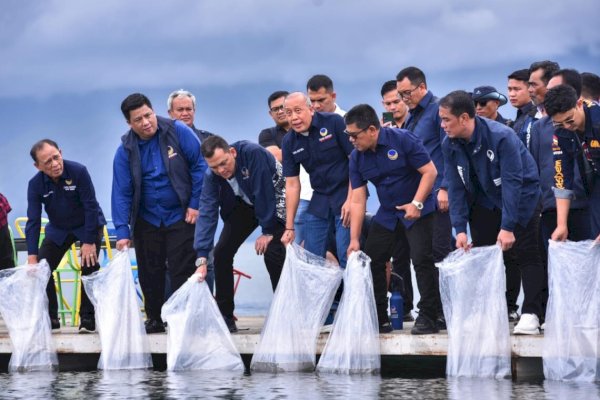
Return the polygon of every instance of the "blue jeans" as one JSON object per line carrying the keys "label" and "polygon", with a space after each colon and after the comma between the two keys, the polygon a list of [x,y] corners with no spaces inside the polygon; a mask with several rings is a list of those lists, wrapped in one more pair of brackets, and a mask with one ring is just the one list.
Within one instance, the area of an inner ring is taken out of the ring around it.
{"label": "blue jeans", "polygon": [[305,215],[309,205],[311,201],[307,200],[301,199],[300,198],[294,222],[295,232],[295,242],[300,245],[301,245],[305,238],[304,232],[305,222]]}
{"label": "blue jeans", "polygon": [[320,218],[308,212],[304,213],[304,248],[310,252],[325,258],[328,245],[328,238],[331,224],[335,225],[335,235],[336,247],[340,264],[343,269],[346,265],[346,253],[350,240],[350,229],[342,226],[341,215],[333,215],[330,210],[328,218]]}

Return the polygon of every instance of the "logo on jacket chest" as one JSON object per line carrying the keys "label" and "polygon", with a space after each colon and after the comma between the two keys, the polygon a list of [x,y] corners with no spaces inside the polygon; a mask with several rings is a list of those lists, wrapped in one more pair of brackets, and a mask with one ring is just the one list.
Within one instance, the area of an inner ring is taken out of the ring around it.
{"label": "logo on jacket chest", "polygon": [[319,141],[322,142],[329,140],[333,137],[332,134],[330,134],[326,128],[321,128],[319,132],[321,138],[319,138]]}
{"label": "logo on jacket chest", "polygon": [[167,154],[169,159],[170,159],[178,155],[179,154],[175,152],[172,146],[167,146]]}
{"label": "logo on jacket chest", "polygon": [[73,182],[72,179],[66,179],[65,182],[65,186],[63,187],[65,191],[75,191],[77,187],[76,185],[72,185]]}
{"label": "logo on jacket chest", "polygon": [[243,167],[241,170],[242,179],[248,179],[250,176],[250,172],[247,167]]}

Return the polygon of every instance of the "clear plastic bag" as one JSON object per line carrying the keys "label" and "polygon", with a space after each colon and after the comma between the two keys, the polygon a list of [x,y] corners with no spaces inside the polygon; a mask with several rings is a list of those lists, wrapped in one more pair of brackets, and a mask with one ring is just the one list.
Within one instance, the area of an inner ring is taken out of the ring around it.
{"label": "clear plastic bag", "polygon": [[591,382],[600,380],[600,258],[600,245],[593,245],[593,241],[567,242],[550,241],[548,270],[549,278],[549,300],[547,306],[542,357],[545,379],[555,380]]}
{"label": "clear plastic bag", "polygon": [[137,300],[136,292],[131,271],[131,263],[127,250],[118,253],[106,267],[90,275],[81,277],[86,291],[95,308],[96,323],[99,333],[102,349],[97,368],[106,370],[117,369],[127,369],[152,368],[152,362],[149,343],[145,330]]}
{"label": "clear plastic bag", "polygon": [[58,370],[58,360],[52,339],[50,319],[48,311],[48,301],[46,293],[46,288],[50,275],[50,269],[45,259],[38,264],[21,266],[0,271],[0,312],[8,330],[12,345],[12,353],[9,364],[9,371],[14,372],[43,371],[53,371]]}
{"label": "clear plastic bag", "polygon": [[314,371],[316,356],[316,341],[321,327],[324,323],[342,278],[342,271],[339,266],[325,259],[308,252],[296,244],[287,245],[286,260],[262,332],[251,363],[251,369],[255,371],[273,372],[294,371]]}
{"label": "clear plastic bag", "polygon": [[353,252],[350,256],[343,276],[344,282],[344,289],[334,322],[333,327],[317,366],[317,371],[342,374],[359,373],[378,373],[380,368],[380,349],[378,323],[370,263],[370,258],[362,252]]}
{"label": "clear plastic bag", "polygon": [[169,299],[163,306],[161,313],[162,319],[168,323],[167,355],[167,369],[171,371],[192,370],[206,370],[217,369],[235,371],[243,371],[244,367],[242,359],[233,342],[229,331],[223,319],[216,303],[205,282],[198,282],[198,276],[194,273]]}
{"label": "clear plastic bag", "polygon": [[448,329],[448,348],[446,372],[448,376],[503,378],[510,375],[511,344],[505,293],[506,288],[503,256],[500,246],[473,247],[469,252],[459,249],[450,254],[445,260],[437,264],[440,271],[440,292]]}

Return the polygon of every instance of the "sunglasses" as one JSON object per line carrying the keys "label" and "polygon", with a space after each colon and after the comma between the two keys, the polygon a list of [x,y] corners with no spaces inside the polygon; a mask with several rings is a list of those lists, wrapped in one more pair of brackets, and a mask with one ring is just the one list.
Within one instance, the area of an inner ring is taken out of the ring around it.
{"label": "sunglasses", "polygon": [[361,129],[360,131],[354,132],[350,132],[347,130],[344,131],[349,138],[356,139],[360,134],[368,129],[369,128],[364,128],[366,129]]}
{"label": "sunglasses", "polygon": [[477,100],[473,102],[476,108],[477,106],[481,107],[485,107],[489,101],[490,100]]}

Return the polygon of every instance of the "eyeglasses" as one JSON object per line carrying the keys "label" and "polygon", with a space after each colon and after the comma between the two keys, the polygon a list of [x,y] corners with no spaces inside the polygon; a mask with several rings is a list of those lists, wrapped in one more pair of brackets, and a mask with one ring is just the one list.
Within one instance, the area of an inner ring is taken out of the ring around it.
{"label": "eyeglasses", "polygon": [[480,107],[485,107],[489,101],[489,99],[485,99],[487,100],[475,100],[474,103],[475,107],[479,106]]}
{"label": "eyeglasses", "polygon": [[132,120],[132,123],[135,124],[140,124],[145,119],[149,120],[152,116],[154,113],[151,111],[147,113]]}
{"label": "eyeglasses", "polygon": [[419,88],[420,84],[420,83],[417,85],[412,89],[400,92],[398,92],[400,97],[404,99],[406,99],[410,98],[413,92]]}
{"label": "eyeglasses", "polygon": [[569,117],[561,122],[555,122],[553,119],[552,123],[555,128],[565,128],[568,126],[570,127],[574,125],[575,124],[574,115],[575,117],[575,113],[573,110],[573,112],[570,117]]}
{"label": "eyeglasses", "polygon": [[369,128],[364,128],[357,132],[350,132],[347,130],[344,131],[346,135],[348,135],[349,138],[356,139],[360,134],[368,129]]}
{"label": "eyeglasses", "polygon": [[280,111],[284,110],[284,106],[282,103],[282,105],[270,108],[270,112],[272,113],[276,113]]}

